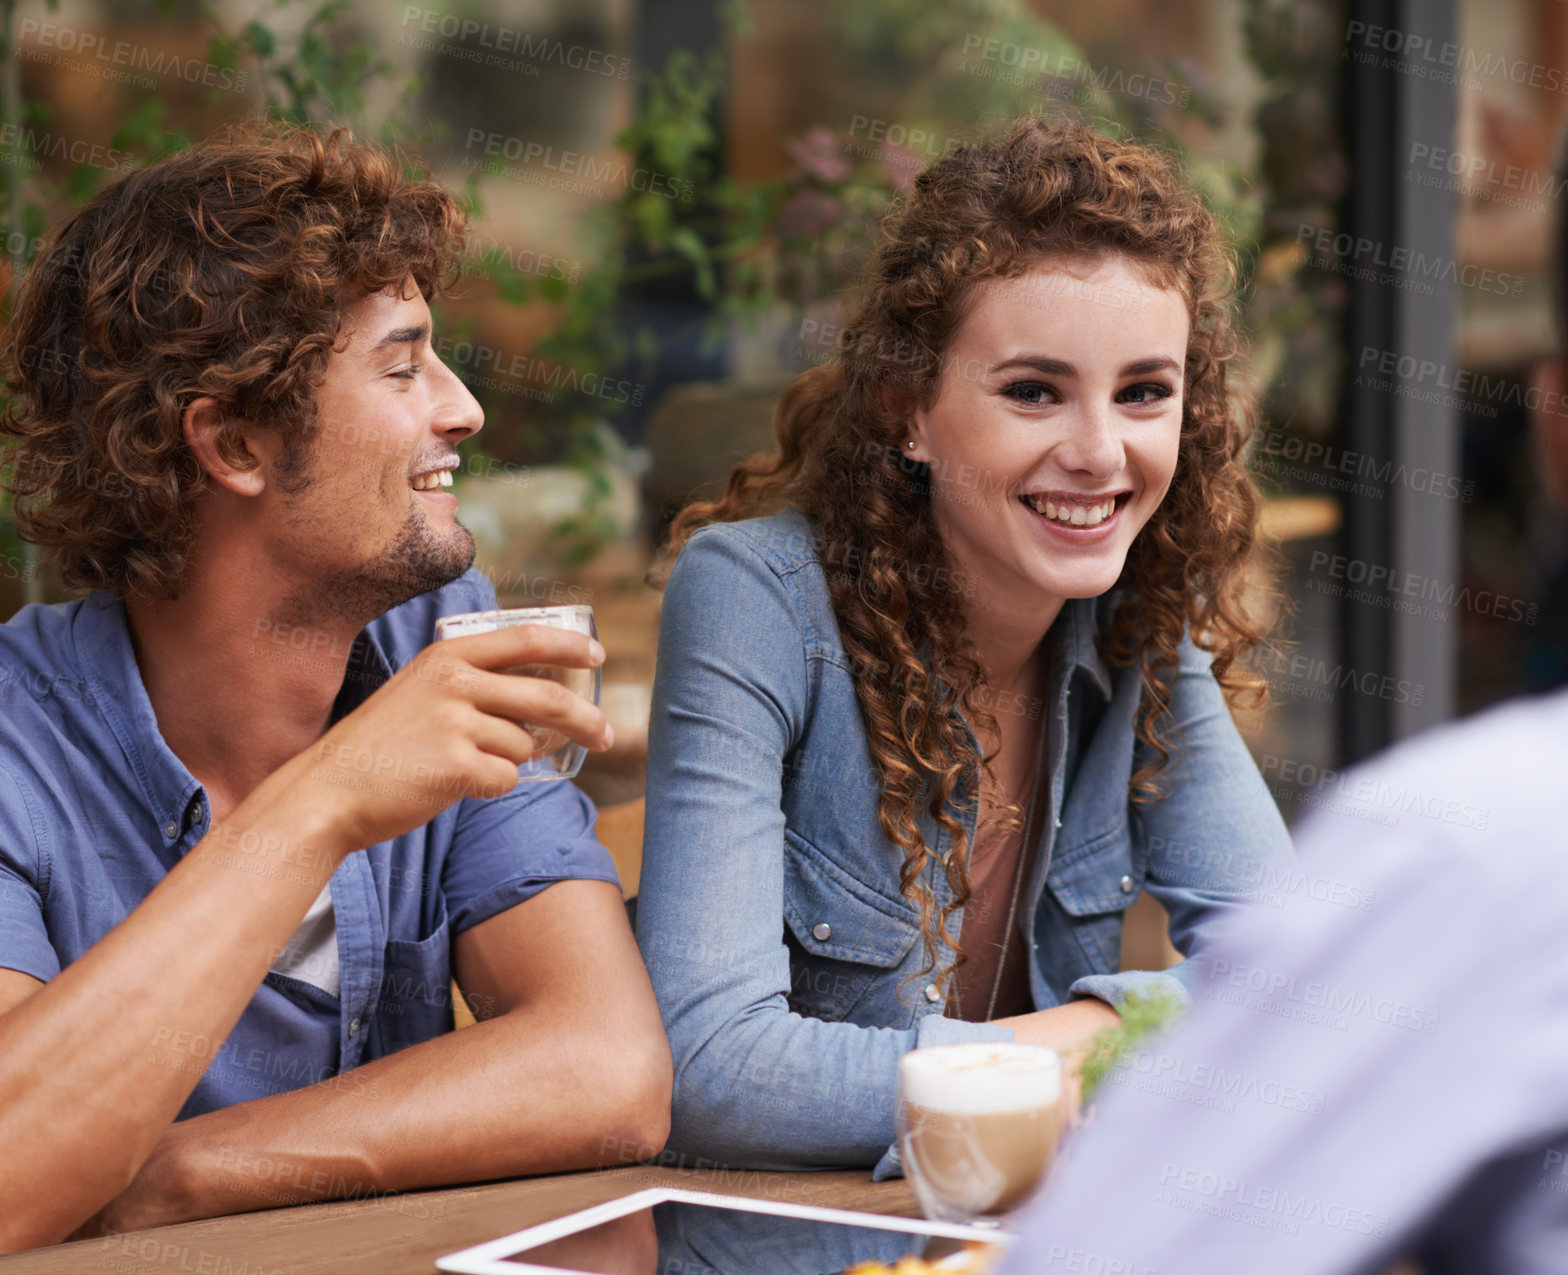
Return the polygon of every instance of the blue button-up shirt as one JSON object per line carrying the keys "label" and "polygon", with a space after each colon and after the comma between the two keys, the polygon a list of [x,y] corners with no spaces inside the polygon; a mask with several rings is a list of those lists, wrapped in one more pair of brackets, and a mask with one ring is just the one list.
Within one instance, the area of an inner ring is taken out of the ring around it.
{"label": "blue button-up shirt", "polygon": [[[206,791],[163,740],[135,660],[123,606],[104,593],[73,603],[25,608],[0,630],[0,965],[47,982],[128,915],[209,828]],[[613,863],[594,835],[594,807],[570,782],[527,783],[494,800],[460,800],[414,831],[349,855],[330,880],[341,975],[340,997],[276,972],[268,974],[227,1040],[187,1042],[190,1055],[210,1061],[181,1118],[320,1081],[452,1029],[451,950],[453,937],[565,878],[618,881]],[[418,597],[376,619],[356,638],[334,716],[349,712],[432,639],[437,616],[494,607],[494,589],[472,570],[442,589]],[[252,665],[235,674],[265,680],[270,662],[323,657],[260,631]]]}
{"label": "blue button-up shirt", "polygon": [[[879,1163],[878,1176],[892,1173],[897,1058],[910,1048],[951,1041],[1012,1038],[1010,1027],[947,1018],[942,990],[925,974],[918,908],[898,888],[903,856],[882,831],[877,804],[882,790],[828,588],[829,572],[858,572],[859,562],[825,560],[813,526],[797,512],[704,528],[683,548],[666,587],[651,721],[648,802],[637,932],[675,1056],[672,1149],[725,1162],[768,1168]],[[1066,603],[1048,638],[1050,692],[1042,701],[997,703],[995,711],[1025,714],[1046,730],[1049,804],[1021,901],[1013,940],[1028,946],[1031,999],[1039,1010],[1089,995],[1119,1006],[1134,989],[1160,989],[1183,1002],[1200,979],[1190,960],[1167,971],[1119,971],[1126,908],[1145,888],[1168,909],[1173,943],[1188,957],[1202,953],[1221,918],[1289,874],[1293,858],[1288,832],[1230,716],[1208,655],[1184,639],[1170,677],[1170,796],[1146,806],[1129,801],[1129,777],[1152,756],[1134,730],[1143,690],[1139,667],[1108,667],[1095,646],[1107,606],[1102,599]],[[925,875],[939,909],[953,899],[945,875],[931,862]],[[940,860],[950,839],[923,810],[920,829]],[[972,835],[973,804],[954,811]]]}

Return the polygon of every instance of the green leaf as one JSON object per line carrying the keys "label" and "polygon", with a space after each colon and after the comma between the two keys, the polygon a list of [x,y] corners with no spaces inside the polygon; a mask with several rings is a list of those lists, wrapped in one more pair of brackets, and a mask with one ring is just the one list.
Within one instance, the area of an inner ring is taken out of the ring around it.
{"label": "green leaf", "polygon": [[90,164],[82,163],[75,166],[65,180],[64,186],[67,197],[76,205],[84,204],[97,190],[103,175],[103,170]]}
{"label": "green leaf", "polygon": [[253,19],[244,29],[244,36],[251,51],[259,58],[266,59],[273,57],[277,47],[276,34],[257,19]]}
{"label": "green leaf", "polygon": [[1124,1060],[1150,1038],[1171,1025],[1181,1016],[1181,1007],[1174,995],[1163,991],[1130,993],[1120,1008],[1121,1022],[1095,1036],[1082,1068],[1082,1092],[1085,1105],[1091,1102],[1116,1065]]}

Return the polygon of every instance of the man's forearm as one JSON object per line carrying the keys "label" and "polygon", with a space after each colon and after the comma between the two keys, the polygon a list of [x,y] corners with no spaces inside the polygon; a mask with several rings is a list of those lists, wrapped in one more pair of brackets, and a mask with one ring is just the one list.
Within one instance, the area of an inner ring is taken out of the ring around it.
{"label": "man's forearm", "polygon": [[171,1127],[136,1184],[106,1212],[105,1229],[124,1229],[325,1199],[366,1197],[392,1191],[590,1167],[625,1160],[622,1148],[632,1145],[648,1155],[663,1143],[668,1111],[667,1066],[652,1047],[644,1064],[635,1044],[617,1036],[613,1024],[577,1019],[562,1007],[540,1003],[420,1044],[318,1084],[193,1118]]}
{"label": "man's forearm", "polygon": [[223,1039],[239,1019],[271,961],[345,853],[328,825],[282,784],[264,788],[209,833],[123,923],[50,982],[0,1018],[0,1145],[26,1150],[0,1159],[0,1252],[53,1242],[125,1187],[201,1078],[203,1068],[177,1052],[176,1043],[196,1036]]}

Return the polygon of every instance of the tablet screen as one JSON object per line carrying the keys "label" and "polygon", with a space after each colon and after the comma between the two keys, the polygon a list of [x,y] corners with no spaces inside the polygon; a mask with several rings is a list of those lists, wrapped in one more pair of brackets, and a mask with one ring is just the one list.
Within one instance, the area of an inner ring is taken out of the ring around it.
{"label": "tablet screen", "polygon": [[892,1267],[903,1256],[923,1257],[929,1262],[943,1261],[938,1270],[981,1274],[998,1251],[990,1245],[976,1247],[968,1242],[841,1223],[780,1216],[683,1201],[666,1201],[542,1244],[508,1254],[503,1261],[606,1275],[844,1275],[865,1262]]}

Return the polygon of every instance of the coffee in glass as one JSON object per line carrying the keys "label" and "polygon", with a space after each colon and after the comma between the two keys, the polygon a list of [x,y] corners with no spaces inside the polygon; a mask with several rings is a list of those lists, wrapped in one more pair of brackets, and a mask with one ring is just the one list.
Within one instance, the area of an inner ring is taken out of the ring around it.
{"label": "coffee in glass", "polygon": [[899,1068],[899,1136],[903,1165],[924,1215],[933,1220],[959,1223],[1013,1209],[1040,1183],[1052,1161],[1060,1132],[1061,1058],[1052,1050],[1036,1045],[978,1042],[920,1048],[902,1056]]}
{"label": "coffee in glass", "polygon": [[[591,605],[563,605],[466,613],[438,618],[435,626],[437,639],[450,639],[518,625],[533,624],[559,628],[598,638]],[[529,726],[535,746],[534,758],[519,765],[519,782],[533,782],[573,778],[579,771],[588,750],[563,734],[542,726]],[[502,670],[509,673],[555,681],[597,706],[603,690],[601,668],[575,668],[546,665],[526,665]]]}

